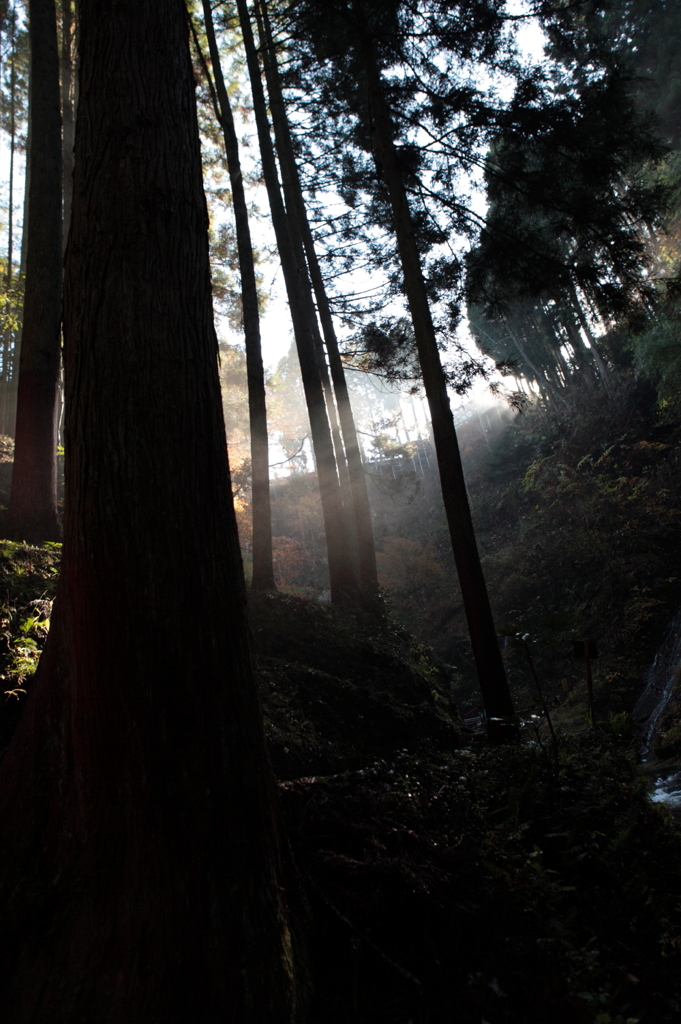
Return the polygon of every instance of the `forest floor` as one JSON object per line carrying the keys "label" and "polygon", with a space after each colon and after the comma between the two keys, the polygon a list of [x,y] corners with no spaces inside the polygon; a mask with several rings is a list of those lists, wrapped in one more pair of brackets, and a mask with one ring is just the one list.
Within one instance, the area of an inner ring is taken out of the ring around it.
{"label": "forest floor", "polygon": [[[671,1024],[681,1013],[681,882],[681,834],[668,812],[649,801],[649,783],[640,770],[630,718],[622,713],[576,736],[564,729],[554,750],[542,733],[529,733],[518,746],[491,748],[463,728],[454,703],[451,671],[388,616],[368,619],[281,593],[252,601],[252,623],[266,730],[290,838],[310,908],[310,950],[315,987],[310,1024],[547,1024]],[[5,698],[0,707],[0,742],[5,746],[18,720],[44,639],[58,572],[59,545],[36,548],[1,541],[2,643],[0,662]]]}

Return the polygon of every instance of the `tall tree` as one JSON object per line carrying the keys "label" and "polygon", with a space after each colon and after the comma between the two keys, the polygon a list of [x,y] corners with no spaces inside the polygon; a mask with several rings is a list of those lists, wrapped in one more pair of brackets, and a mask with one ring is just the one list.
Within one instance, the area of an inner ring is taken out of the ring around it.
{"label": "tall tree", "polygon": [[319,361],[317,336],[319,332],[302,242],[296,219],[288,214],[282,198],[258,56],[246,0],[237,0],[237,6],[246,51],[263,171],[285,282],[308,410],[326,534],[331,594],[333,602],[356,602],[359,596],[358,584],[351,557],[350,535],[346,512],[343,504],[335,452],[330,429]]}
{"label": "tall tree", "polygon": [[297,217],[324,338],[338,410],[348,468],[357,545],[360,589],[367,600],[375,598],[378,588],[378,580],[375,545],[366,481],[348,389],[327,293],[316,252],[303,195],[280,78],[277,56],[267,4],[260,0],[257,9],[267,83],[280,156],[280,161],[289,197],[289,208],[292,215]]}
{"label": "tall tree", "polygon": [[[397,132],[388,98],[393,94],[383,79],[383,63],[399,62],[405,27],[401,22],[403,4],[377,4],[370,0],[357,0],[336,5],[330,18],[308,3],[298,6],[296,13],[330,66],[337,70],[351,53],[352,71],[358,78],[358,89],[352,94],[334,96],[338,107],[347,102],[347,113],[360,121],[358,136],[372,153],[394,235],[404,289],[411,316],[424,386],[429,405],[444,502],[482,696],[488,717],[490,738],[495,740],[513,736],[513,705],[502,660],[474,532],[454,424],[422,260],[422,244],[405,184],[413,175],[413,162],[409,162],[409,153],[399,152],[396,143]],[[457,27],[450,28],[458,47],[484,47],[487,36],[493,41],[498,29],[494,3],[474,3],[472,13],[456,37]],[[407,85],[404,92],[413,94],[417,86]],[[455,25],[451,11],[447,18],[447,26]],[[402,112],[403,123],[409,115]]]}
{"label": "tall tree", "polygon": [[394,142],[392,123],[382,83],[374,45],[368,32],[361,43],[377,157],[380,162],[391,202],[393,223],[404,276],[404,281],[430,413],[445,508],[480,686],[487,714],[490,739],[510,736],[509,722],[514,712],[477,547],[456,433],[418,250],[407,196]]}
{"label": "tall tree", "polygon": [[75,114],[77,103],[76,85],[77,81],[73,60],[74,48],[74,19],[73,0],[61,0],[60,76],[62,121],[63,197],[63,220],[62,243],[64,249],[67,243],[72,201],[75,124]]}
{"label": "tall tree", "polygon": [[513,300],[546,296],[578,306],[577,288],[607,317],[616,317],[649,300],[652,289],[649,274],[650,257],[641,229],[659,226],[667,191],[647,169],[661,156],[662,148],[635,107],[635,81],[613,54],[604,54],[597,74],[579,77],[567,91],[563,72],[554,68],[554,80],[541,88],[528,86],[499,118],[499,131],[487,158],[485,170],[489,206],[477,247],[468,255],[468,291],[475,301],[484,300],[492,313]]}
{"label": "tall tree", "polygon": [[31,166],[29,188],[24,309],[18,384],[14,465],[9,506],[3,523],[6,536],[33,542],[59,539],[61,531],[57,510],[56,473],[57,423],[62,272],[62,151],[59,70],[55,0],[29,0],[29,19],[31,62],[30,72]]}
{"label": "tall tree", "polygon": [[28,1024],[141,1021],[150,1024],[292,1022],[300,1010],[287,902],[290,896],[247,638],[244,585],[225,449],[211,300],[206,213],[186,17],[182,0],[81,0],[81,72],[72,219],[65,274],[66,494],[62,572],[49,636],[22,720],[2,763],[0,783],[1,963],[4,1019]]}
{"label": "tall tree", "polygon": [[241,283],[244,337],[246,350],[252,475],[252,539],[253,569],[251,586],[254,591],[276,590],[274,575],[269,474],[269,451],[264,370],[262,356],[258,293],[248,211],[240,160],[238,139],[222,69],[210,2],[203,0],[204,21],[215,82],[213,86],[207,66],[203,60],[198,37],[194,32],[195,43],[214,96],[215,112],[222,129],[231,185]]}
{"label": "tall tree", "polygon": [[[21,331],[21,314],[23,303],[24,242],[22,237],[22,261],[17,275],[14,258],[14,219],[17,153],[24,148],[25,140],[22,136],[27,123],[28,109],[28,49],[26,28],[18,21],[16,3],[5,2],[0,23],[4,53],[3,72],[0,82],[0,123],[8,138],[9,157],[8,180],[7,257],[0,293],[2,332],[2,370],[0,378],[0,433],[14,435],[18,347]],[[24,215],[26,211],[26,203],[24,199]]]}

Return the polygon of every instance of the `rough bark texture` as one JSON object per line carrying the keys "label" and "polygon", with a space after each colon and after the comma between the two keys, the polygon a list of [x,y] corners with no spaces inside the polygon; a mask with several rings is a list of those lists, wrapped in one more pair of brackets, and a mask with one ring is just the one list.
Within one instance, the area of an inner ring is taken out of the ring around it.
{"label": "rough bark texture", "polygon": [[280,83],[276,53],[273,41],[267,5],[260,1],[261,17],[266,48],[266,69],[271,106],[281,152],[280,163],[285,167],[290,205],[297,216],[324,337],[338,410],[348,470],[357,546],[360,589],[365,600],[373,601],[378,593],[378,576],[373,528],[365,475],[343,366],[338,345],[330,307],[310,228],[292,143],[286,110]]}
{"label": "rough bark texture", "polygon": [[29,0],[31,63],[31,171],[28,209],[26,273],[24,311],[18,383],[14,465],[10,501],[4,524],[5,536],[35,542],[60,539],[56,494],[57,406],[60,351],[61,277],[61,203],[62,181],[60,93],[55,0]]}
{"label": "rough bark texture", "polygon": [[269,472],[269,454],[265,384],[262,356],[258,297],[248,212],[239,157],[239,146],[215,37],[210,0],[203,0],[204,20],[215,81],[217,110],[223,134],[231,184],[241,282],[248,390],[251,449],[253,538],[252,542],[253,570],[251,586],[254,591],[276,590],[274,575]]}
{"label": "rough bark texture", "polygon": [[510,738],[514,731],[510,724],[514,711],[497,637],[472,522],[456,433],[425,286],[407,197],[397,160],[389,111],[384,97],[380,73],[370,40],[365,38],[362,49],[377,156],[381,166],[391,203],[394,227],[430,414],[445,508],[481,692],[488,720],[488,735],[493,741]]}
{"label": "rough bark texture", "polygon": [[244,587],[226,456],[210,290],[207,227],[186,19],[182,0],[81,0],[81,77],[72,222],[65,272],[66,502],[62,575],[47,643],[24,715],[0,770],[0,965],[4,1020],[14,1024],[225,1024],[281,1024],[297,1019],[297,990],[276,808],[248,647]]}
{"label": "rough bark texture", "polygon": [[328,555],[331,596],[335,603],[356,602],[359,597],[359,588],[351,560],[350,537],[343,504],[315,344],[316,316],[301,241],[293,237],[296,225],[292,218],[288,217],[282,200],[259,66],[246,0],[236,0],[247,56],[263,170],[290,309],[310,423],[317,470]]}

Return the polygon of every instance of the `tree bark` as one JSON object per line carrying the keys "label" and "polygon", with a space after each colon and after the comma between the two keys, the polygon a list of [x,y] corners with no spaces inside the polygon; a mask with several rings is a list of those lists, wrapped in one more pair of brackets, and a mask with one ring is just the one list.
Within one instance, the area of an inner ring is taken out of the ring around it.
{"label": "tree bark", "polygon": [[73,48],[73,19],[72,0],[61,0],[61,36],[60,69],[62,123],[62,190],[63,200],[62,215],[63,223],[62,238],[63,250],[66,247],[70,222],[73,186],[75,122]]}
{"label": "tree bark", "polygon": [[16,11],[13,5],[11,16],[10,43],[10,141],[10,159],[8,189],[8,249],[6,273],[6,288],[8,292],[12,285],[13,273],[13,196],[14,174],[14,163],[16,144],[16,120],[15,116],[16,108]]}
{"label": "tree bark", "polygon": [[257,53],[246,0],[236,0],[247,57],[263,170],[290,309],[310,423],[326,537],[332,602],[338,603],[356,603],[359,597],[359,589],[351,558],[349,531],[344,509],[315,343],[316,318],[302,245],[294,236],[295,222],[287,216],[281,195]]}
{"label": "tree bark", "polygon": [[27,232],[27,257],[23,325],[19,365],[14,463],[9,506],[3,527],[6,536],[35,543],[60,538],[61,530],[57,510],[56,469],[58,379],[59,375],[62,266],[61,261],[61,216],[62,170],[59,71],[55,0],[29,0],[30,40],[31,169]]}
{"label": "tree bark", "polygon": [[366,481],[348,389],[328,299],[309,223],[291,138],[289,124],[279,78],[278,66],[267,5],[261,0],[259,6],[262,13],[263,33],[266,46],[266,71],[274,124],[278,127],[282,150],[280,160],[286,167],[291,204],[297,215],[325,342],[338,410],[349,474],[357,544],[360,589],[365,600],[374,600],[378,590],[378,576],[373,528]]}
{"label": "tree bark", "polygon": [[397,159],[391,119],[384,95],[380,72],[370,37],[365,36],[361,43],[376,154],[390,198],[395,233],[431,419],[444,503],[481,692],[488,720],[488,735],[491,741],[503,741],[514,737],[517,730],[511,723],[514,711],[497,637],[472,522],[456,433],[418,252],[408,200]]}
{"label": "tree bark", "polygon": [[[10,80],[9,84],[10,98],[9,125],[10,147],[8,190],[8,238],[7,263],[4,283],[8,301],[7,316],[11,316],[14,298],[11,294],[13,282],[13,215],[14,161],[16,141],[16,13],[13,5],[10,18],[9,44],[10,50]],[[7,325],[3,332],[2,373],[2,391],[0,397],[0,433],[6,435],[14,433],[14,420],[13,409],[15,394],[14,366],[16,342],[11,327]]]}
{"label": "tree bark", "polygon": [[0,966],[4,1018],[14,1024],[159,1024],[290,1023],[299,1014],[294,945],[288,919],[289,882],[248,644],[244,585],[226,454],[211,300],[207,223],[186,15],[182,0],[81,0],[81,74],[72,219],[65,271],[66,497],[62,571],[47,644],[22,719],[0,769]]}
{"label": "tree bark", "polygon": [[203,0],[204,20],[215,81],[218,120],[222,128],[231,186],[241,281],[243,315],[247,370],[252,477],[253,571],[251,586],[255,593],[276,590],[274,574],[269,471],[269,449],[264,369],[262,357],[258,295],[248,212],[240,163],[239,146],[217,46],[210,2]]}

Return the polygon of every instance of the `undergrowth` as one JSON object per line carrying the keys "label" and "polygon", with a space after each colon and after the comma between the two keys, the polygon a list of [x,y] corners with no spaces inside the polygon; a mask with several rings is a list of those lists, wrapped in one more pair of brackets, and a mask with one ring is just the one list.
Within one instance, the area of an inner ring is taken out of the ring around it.
{"label": "undergrowth", "polygon": [[[597,717],[607,720],[609,713],[631,710],[645,672],[681,599],[681,566],[678,543],[681,511],[680,427],[659,417],[654,391],[644,384],[628,383],[610,400],[593,401],[593,396],[576,394],[570,418],[531,408],[477,452],[468,464],[471,499],[486,575],[498,624],[534,638],[533,659],[547,697],[564,706],[558,717],[572,731],[584,724],[586,709],[584,665],[573,658],[573,640],[597,640],[600,658],[593,665]],[[518,708],[533,700],[532,681],[523,654],[506,647],[505,657]],[[460,618],[452,624],[463,634],[466,626]],[[560,629],[549,625],[562,618]]]}
{"label": "undergrowth", "polygon": [[[481,1024],[672,1024],[681,1012],[679,958],[681,954],[681,837],[667,811],[650,802],[633,747],[630,723],[622,715],[580,737],[559,736],[557,749],[528,740],[516,747],[491,749],[464,733],[451,700],[452,677],[427,649],[386,616],[368,619],[280,594],[253,601],[252,620],[266,727],[290,840],[309,903],[315,995],[309,1024]],[[32,662],[43,642],[58,560],[58,549],[1,545],[7,639],[0,660],[8,691],[30,688],[30,674],[19,671],[21,638],[33,638]],[[6,735],[15,724],[24,696],[9,694],[1,707],[14,715],[3,720]]]}
{"label": "undergrowth", "polygon": [[27,687],[36,668],[49,627],[49,620],[58,577],[61,545],[57,543],[36,547],[2,539],[0,546],[0,749],[4,749],[13,732],[24,704]]}
{"label": "undergrowth", "polygon": [[392,760],[380,760],[359,771],[286,783],[281,786],[292,844],[314,908],[318,985],[314,1024],[422,1021],[503,1024],[588,1024],[672,1024],[681,1012],[681,897],[678,872],[681,838],[669,825],[665,812],[650,803],[630,751],[621,749],[613,736],[561,741],[557,762],[534,744],[514,748],[465,750],[425,760],[405,751]]}

